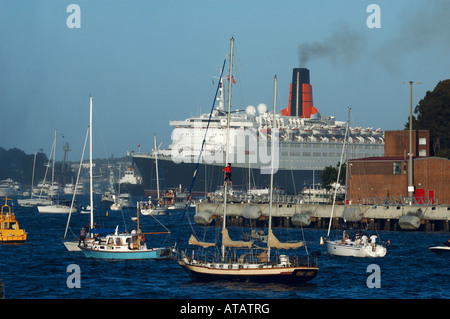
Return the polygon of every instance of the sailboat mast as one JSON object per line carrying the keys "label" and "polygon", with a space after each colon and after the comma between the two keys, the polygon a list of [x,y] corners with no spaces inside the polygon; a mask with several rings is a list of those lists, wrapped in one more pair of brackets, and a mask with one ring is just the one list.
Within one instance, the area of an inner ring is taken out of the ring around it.
{"label": "sailboat mast", "polygon": [[54,182],[54,171],[55,163],[56,145],[57,131],[56,129],[54,135],[53,150],[53,154],[52,171],[52,181],[51,185],[49,189],[51,191],[51,195],[53,193],[52,190]]}
{"label": "sailboat mast", "polygon": [[33,196],[34,180],[35,170],[36,158],[36,154],[37,154],[35,151],[34,156],[33,165],[32,176],[31,189],[30,194],[30,198],[34,197]]}
{"label": "sailboat mast", "polygon": [[[230,43],[230,54],[229,77],[229,88],[228,95],[227,126],[227,133],[225,153],[225,165],[227,165],[229,158],[229,149],[228,151],[229,143],[230,128],[231,112],[231,103],[232,81],[232,76],[233,58],[234,38],[231,38]],[[226,216],[227,194],[227,183],[225,183],[224,190],[223,216],[223,224],[222,228],[225,229],[226,227]],[[222,243],[222,259],[225,255],[225,247]]]}
{"label": "sailboat mast", "polygon": [[337,192],[337,185],[339,182],[340,174],[344,155],[345,151],[346,143],[348,138],[351,108],[349,108],[348,119],[346,127],[346,130],[344,138],[343,146],[341,154],[341,158],[340,160],[337,178],[334,195],[331,213],[328,230],[327,234],[327,238],[329,238],[334,210]]}
{"label": "sailboat mast", "polygon": [[[275,74],[274,79],[274,87],[273,110],[273,123],[271,131],[271,171],[270,186],[269,209],[269,233],[270,233],[272,226],[272,215],[273,193],[273,182],[274,162],[275,136],[275,132],[277,127],[276,122],[276,99],[277,81],[277,77]],[[270,261],[270,245],[268,248],[268,258]]]}
{"label": "sailboat mast", "polygon": [[158,151],[157,147],[156,134],[154,134],[154,138],[155,152],[155,162],[156,172],[157,190],[157,198],[159,204],[160,196],[159,180],[158,163]]}
{"label": "sailboat mast", "polygon": [[92,230],[94,224],[93,219],[93,169],[92,171],[93,163],[92,161],[93,153],[92,130],[92,114],[93,102],[93,98],[94,97],[90,96],[90,114],[89,131],[90,147],[89,145],[90,153],[90,158],[89,162],[90,172],[90,227]]}

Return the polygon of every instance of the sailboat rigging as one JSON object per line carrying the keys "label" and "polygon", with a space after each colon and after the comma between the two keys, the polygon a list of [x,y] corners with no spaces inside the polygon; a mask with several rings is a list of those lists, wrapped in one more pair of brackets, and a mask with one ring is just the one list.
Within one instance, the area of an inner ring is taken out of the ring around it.
{"label": "sailboat rigging", "polygon": [[[179,264],[194,280],[206,281],[217,280],[249,281],[254,282],[279,282],[291,284],[309,281],[316,277],[319,269],[316,262],[309,259],[302,260],[294,256],[280,255],[275,258],[271,258],[270,248],[283,249],[295,249],[304,245],[304,242],[294,243],[282,243],[275,236],[271,228],[271,213],[269,217],[269,233],[267,247],[258,247],[251,241],[235,241],[231,239],[226,225],[227,183],[225,183],[224,190],[223,213],[223,219],[221,235],[222,239],[220,256],[215,256],[211,259],[197,254],[193,250],[190,256],[186,250],[178,250],[176,257]],[[231,93],[232,81],[229,80],[227,124],[227,142],[225,158],[225,163],[228,163],[228,135],[230,124]],[[205,249],[216,248],[216,244],[200,241],[192,234],[189,240],[189,244],[201,247]],[[230,39],[230,67],[229,78],[232,79],[232,67],[234,39]],[[272,156],[274,151],[275,134],[272,134]],[[273,188],[273,160],[272,162],[271,173],[272,178],[271,193]],[[235,248],[234,253],[225,248]],[[275,93],[276,91],[276,75],[275,77]],[[274,102],[274,116],[276,106]],[[258,254],[257,250],[262,250]],[[272,200],[269,205],[272,206]],[[275,102],[276,98],[274,93]]]}
{"label": "sailboat rigging", "polygon": [[[49,195],[51,199],[50,203],[40,203],[37,207],[39,213],[70,213],[78,211],[76,208],[63,204],[59,202],[59,191],[58,187],[54,180],[55,161],[56,147],[56,143],[57,131],[55,130],[51,153],[53,153],[52,168],[52,181],[48,189]],[[56,195],[58,198],[58,200],[56,200],[50,196]],[[45,184],[45,176],[44,178],[44,186]]]}
{"label": "sailboat rigging", "polygon": [[[169,230],[163,226],[166,230],[161,232],[142,233],[140,229],[139,220],[139,205],[137,212],[137,230],[134,230],[130,233],[122,233],[118,226],[114,229],[104,229],[94,228],[94,219],[93,215],[94,211],[93,198],[93,166],[92,159],[93,155],[92,151],[93,147],[92,138],[92,110],[93,98],[90,96],[90,122],[88,131],[90,144],[89,146],[90,152],[89,166],[90,168],[90,211],[89,234],[83,241],[83,245],[80,241],[64,241],[64,244],[69,251],[82,251],[86,257],[106,259],[134,259],[161,259],[170,257],[170,248],[166,247],[155,247],[157,248],[148,247],[144,235],[148,234],[152,235],[157,234],[170,234]],[[65,240],[70,219],[70,214],[69,216],[64,237]],[[109,234],[104,237],[100,237],[104,234]],[[83,160],[84,152],[83,148],[83,153],[81,161]],[[87,139],[86,137],[84,148],[85,148]],[[74,195],[72,205],[75,197],[75,192]]]}
{"label": "sailboat rigging", "polygon": [[[385,257],[387,250],[383,245],[377,244],[375,242],[375,238],[372,239],[372,243],[368,243],[368,236],[361,233],[359,233],[355,241],[351,241],[344,229],[342,239],[334,240],[329,239],[336,198],[337,188],[336,186],[334,193],[333,201],[327,235],[326,239],[327,251],[329,255],[360,257]],[[339,164],[338,174],[336,184],[338,184],[341,172],[342,163],[344,162],[344,155],[349,132],[349,127],[351,108],[349,108],[349,114],[344,139],[343,147],[341,155],[341,160]],[[345,223],[345,218],[346,212],[351,211],[347,204],[347,200],[344,200],[344,206],[345,204],[343,215],[344,221]]]}
{"label": "sailboat rigging", "polygon": [[156,138],[156,133],[154,136],[155,158],[156,177],[157,187],[157,199],[156,203],[152,203],[151,199],[150,201],[149,199],[148,203],[140,202],[141,206],[141,214],[146,215],[163,215],[165,214],[167,210],[167,206],[163,199],[161,198],[160,193],[159,177],[158,156],[158,150]]}

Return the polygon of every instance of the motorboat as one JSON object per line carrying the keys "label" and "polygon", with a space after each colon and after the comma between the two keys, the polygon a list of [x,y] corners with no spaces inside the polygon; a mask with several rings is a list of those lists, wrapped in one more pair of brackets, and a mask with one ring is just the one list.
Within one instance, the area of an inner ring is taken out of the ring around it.
{"label": "motorboat", "polygon": [[10,205],[8,205],[8,201],[13,201],[7,197],[7,196],[4,198],[5,202],[1,207],[0,214],[0,243],[4,244],[9,243],[24,243],[27,238],[27,234],[24,230],[19,227],[19,224],[15,217],[15,215],[12,210]]}
{"label": "motorboat", "polygon": [[429,250],[433,252],[434,253],[450,253],[450,238],[449,240],[441,245],[437,245],[429,247]]}

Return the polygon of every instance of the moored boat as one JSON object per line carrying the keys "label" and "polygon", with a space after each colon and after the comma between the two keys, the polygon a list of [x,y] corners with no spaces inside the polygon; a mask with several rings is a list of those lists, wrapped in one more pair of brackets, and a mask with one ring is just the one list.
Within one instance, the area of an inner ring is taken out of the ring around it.
{"label": "moored boat", "polygon": [[49,213],[64,214],[73,213],[77,212],[77,208],[62,204],[58,203],[52,203],[54,204],[48,205],[37,206],[38,212],[41,213]]}
{"label": "moored boat", "polygon": [[27,234],[24,230],[19,227],[19,224],[15,217],[15,215],[11,208],[8,204],[8,200],[13,201],[10,199],[7,196],[4,198],[5,202],[1,207],[0,214],[0,243],[4,244],[11,243],[24,243],[27,238]]}
{"label": "moored boat", "polygon": [[[171,257],[171,251],[169,247],[148,247],[146,240],[145,235],[170,234],[169,230],[163,226],[166,231],[156,232],[150,232],[142,233],[139,226],[139,204],[138,202],[137,215],[137,230],[134,230],[130,233],[119,233],[118,226],[113,234],[108,235],[105,237],[97,237],[92,241],[90,241],[86,244],[78,246],[88,258],[110,259],[119,260],[154,259],[163,259]],[[90,231],[95,233],[95,230]]]}
{"label": "moored boat", "polygon": [[[303,246],[304,242],[295,242],[283,243],[276,238],[271,228],[272,210],[272,198],[274,166],[273,161],[270,172],[271,178],[267,246],[259,248],[254,245],[253,241],[235,241],[231,239],[226,224],[227,187],[228,183],[224,181],[223,204],[223,222],[221,234],[222,241],[221,246],[221,254],[217,254],[216,243],[199,241],[193,233],[187,243],[198,247],[197,254],[193,249],[190,255],[187,250],[178,249],[175,256],[179,264],[190,276],[193,281],[218,281],[223,280],[253,282],[264,282],[294,284],[303,283],[311,280],[316,277],[319,269],[316,259],[312,260],[308,255],[305,259],[296,256],[284,254],[278,254],[278,249],[283,250],[296,249]],[[229,90],[227,126],[230,127],[231,81],[229,81]],[[232,78],[233,37],[231,43],[229,78]],[[194,179],[198,171],[194,171]],[[275,91],[276,93],[276,76],[275,78]],[[274,111],[275,107],[275,94],[274,95]],[[272,143],[272,157],[274,147]]]}
{"label": "moored boat", "polygon": [[438,245],[430,246],[429,249],[431,251],[434,253],[450,253],[450,238],[449,240],[441,245]]}
{"label": "moored boat", "polygon": [[387,254],[387,249],[382,245],[376,243],[376,239],[373,237],[370,243],[368,236],[364,235],[360,236],[355,240],[350,240],[345,234],[343,240],[327,240],[327,250],[328,254],[338,256],[361,257],[383,257]]}

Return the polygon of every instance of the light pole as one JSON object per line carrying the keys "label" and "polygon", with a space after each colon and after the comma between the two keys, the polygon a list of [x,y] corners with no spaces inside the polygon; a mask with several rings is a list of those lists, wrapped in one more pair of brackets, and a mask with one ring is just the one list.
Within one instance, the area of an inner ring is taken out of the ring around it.
{"label": "light pole", "polygon": [[[412,116],[412,88],[414,83],[418,84],[422,83],[418,81],[415,82],[413,81],[409,81],[410,87],[410,106],[409,127],[409,151],[408,156],[409,154],[408,169],[408,196],[411,204],[413,197],[414,193],[413,176],[413,159],[412,138],[412,121],[413,123]],[[404,84],[408,82],[402,82]]]}

